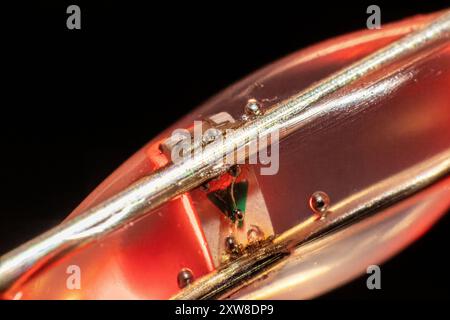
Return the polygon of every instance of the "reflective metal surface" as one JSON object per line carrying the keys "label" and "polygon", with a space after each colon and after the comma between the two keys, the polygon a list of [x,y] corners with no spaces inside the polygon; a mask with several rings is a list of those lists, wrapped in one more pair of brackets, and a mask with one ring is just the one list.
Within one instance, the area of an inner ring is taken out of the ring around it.
{"label": "reflective metal surface", "polygon": [[423,235],[450,207],[450,182],[449,177],[441,182],[398,204],[388,209],[341,230],[306,244],[296,249],[288,259],[268,270],[250,285],[230,297],[234,299],[311,299],[331,290],[365,273],[370,265],[380,265]]}
{"label": "reflective metal surface", "polygon": [[[270,242],[255,250],[248,253],[220,269],[200,279],[174,297],[174,299],[204,299],[228,297],[242,287],[266,276],[268,272],[275,270],[281,265],[293,260],[297,263],[301,263],[303,249],[297,248],[291,255],[291,250],[311,240],[324,235],[334,229],[342,227],[356,220],[389,207],[429,186],[450,174],[450,150],[449,150],[427,161],[408,169],[374,185],[332,206],[322,218],[312,214],[310,219],[288,230]],[[437,215],[441,215],[450,204],[450,200],[446,197],[435,206],[436,197],[432,197],[428,206],[433,208]],[[438,190],[440,195],[450,193],[450,187],[449,180],[447,179],[432,190]],[[351,256],[343,254],[341,258],[357,261],[359,257],[366,256],[359,253]],[[388,232],[391,234],[402,228],[401,224],[394,226],[388,223],[380,222],[393,228]],[[368,256],[375,254],[371,245],[364,246]],[[286,290],[291,287],[285,283],[280,285],[275,283],[275,287],[280,286],[281,290]],[[407,215],[424,215],[423,210],[409,213]],[[308,269],[307,272],[320,272],[321,267]],[[265,293],[267,298],[274,298],[270,289]],[[326,259],[328,263],[335,263],[335,256]],[[379,233],[376,227],[366,232],[371,233]],[[384,252],[387,257],[392,253],[392,249]],[[323,292],[323,288],[319,285],[316,292]],[[293,266],[290,271],[295,275],[296,271]],[[331,285],[336,285],[336,281],[330,281]],[[327,276],[325,281],[329,281],[328,274]],[[339,272],[347,274],[344,270]],[[390,238],[385,236],[385,241]],[[351,247],[347,242],[347,247]]]}
{"label": "reflective metal surface", "polygon": [[76,218],[68,221],[63,224],[0,258],[0,289],[5,289],[27,272],[31,272],[50,259],[74,246],[78,246],[104,235],[140,217],[149,211],[175,196],[200,185],[205,181],[224,172],[229,167],[216,165],[227,154],[233,153],[235,149],[246,145],[249,140],[258,136],[263,136],[280,129],[282,138],[299,130],[305,122],[320,118],[321,113],[329,110],[318,105],[314,108],[308,109],[310,105],[373,72],[380,68],[423,49],[439,45],[448,40],[450,33],[450,16],[448,12],[424,30],[410,35],[361,61],[326,79],[266,111],[264,115],[253,118],[240,124],[234,139],[219,148],[206,147],[202,157],[169,167],[141,180],[123,192]]}

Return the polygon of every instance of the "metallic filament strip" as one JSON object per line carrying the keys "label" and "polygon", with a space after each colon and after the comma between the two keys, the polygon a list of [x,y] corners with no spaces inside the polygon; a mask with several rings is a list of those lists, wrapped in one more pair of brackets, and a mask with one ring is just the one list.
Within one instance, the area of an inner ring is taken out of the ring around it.
{"label": "metallic filament strip", "polygon": [[441,43],[450,37],[450,12],[446,12],[424,28],[401,39],[362,60],[323,80],[295,96],[276,105],[262,115],[240,123],[231,139],[227,139],[223,145],[212,144],[205,147],[200,157],[195,157],[178,164],[171,165],[142,179],[117,195],[71,220],[67,221],[1,257],[0,262],[0,291],[24,280],[41,265],[60,254],[68,251],[73,247],[88,243],[142,216],[172,198],[196,187],[208,180],[225,172],[230,167],[222,163],[225,157],[244,147],[259,137],[264,137],[279,130],[281,139],[299,128],[304,120],[302,113],[312,104],[332,93],[360,79],[366,75],[406,56],[417,52],[427,47]]}
{"label": "metallic filament strip", "polygon": [[333,231],[348,224],[396,203],[420,191],[450,174],[450,149],[365,189],[341,201],[330,208],[323,220],[313,215],[302,223],[288,230],[260,247],[251,250],[235,260],[215,271],[199,279],[171,299],[178,300],[211,299],[228,297],[242,287],[256,280],[269,269],[275,270],[277,265],[289,258],[290,252],[305,243],[322,236],[328,232]]}

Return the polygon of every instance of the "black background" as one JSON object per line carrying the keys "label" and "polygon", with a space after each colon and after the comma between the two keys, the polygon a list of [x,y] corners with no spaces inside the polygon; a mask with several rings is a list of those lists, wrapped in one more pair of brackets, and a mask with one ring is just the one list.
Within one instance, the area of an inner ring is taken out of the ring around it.
{"label": "black background", "polygon": [[[383,24],[416,14],[430,12],[448,7],[449,1],[368,2],[278,1],[272,3],[223,1],[206,4],[191,1],[183,4],[171,1],[165,3],[118,1],[48,1],[4,6],[2,12],[2,43],[0,142],[1,149],[0,166],[1,203],[0,210],[0,254],[5,252],[60,222],[88,193],[134,152],[157,133],[208,98],[251,72],[273,61],[308,45],[348,32],[365,28],[367,5],[380,4]],[[450,298],[450,276],[445,268],[450,220],[447,216],[422,239],[382,267],[382,291],[370,291],[365,288],[365,276],[323,298]],[[66,30],[66,9],[69,4],[79,4],[82,12],[82,30]]]}

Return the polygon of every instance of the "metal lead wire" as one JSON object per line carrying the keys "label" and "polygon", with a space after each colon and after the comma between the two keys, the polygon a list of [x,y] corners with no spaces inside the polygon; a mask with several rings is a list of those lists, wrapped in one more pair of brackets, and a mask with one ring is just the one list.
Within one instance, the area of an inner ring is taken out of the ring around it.
{"label": "metal lead wire", "polygon": [[230,166],[220,165],[224,157],[234,152],[259,136],[266,136],[279,129],[281,139],[296,130],[305,118],[303,113],[315,102],[360,79],[366,75],[406,56],[449,39],[450,35],[450,13],[448,11],[424,28],[405,37],[378,51],[364,59],[325,79],[295,96],[274,106],[264,114],[242,123],[236,130],[234,136],[222,145],[207,146],[200,157],[195,157],[178,164],[172,164],[153,174],[142,179],[122,192],[75,218],[65,222],[10,252],[0,258],[0,291],[8,289],[11,285],[20,283],[47,261],[57,255],[68,251],[72,248],[95,240],[115,230],[144,215],[174,197],[199,186],[206,181],[225,172]]}

